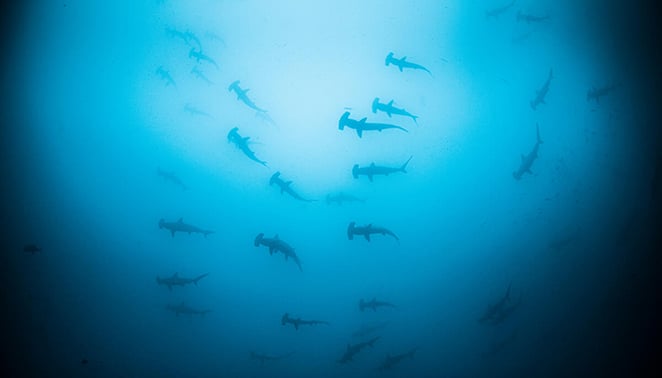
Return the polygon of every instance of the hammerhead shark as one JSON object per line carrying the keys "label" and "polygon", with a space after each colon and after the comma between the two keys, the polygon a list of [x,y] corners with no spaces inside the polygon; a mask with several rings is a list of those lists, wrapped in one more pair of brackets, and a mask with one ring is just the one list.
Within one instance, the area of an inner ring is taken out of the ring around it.
{"label": "hammerhead shark", "polygon": [[178,316],[182,314],[190,316],[195,315],[199,315],[203,316],[212,310],[198,310],[186,305],[185,302],[181,302],[181,304],[177,305],[172,305],[170,304],[166,305],[166,310],[174,312]]}
{"label": "hammerhead shark", "polygon": [[374,297],[372,300],[368,301],[367,302],[362,299],[360,299],[359,304],[359,308],[362,312],[367,308],[371,308],[374,312],[379,307],[389,307],[393,308],[397,307],[393,304],[388,302],[382,301],[377,301]]}
{"label": "hammerhead shark", "polygon": [[521,295],[518,302],[514,304],[511,303],[511,299],[510,295],[511,291],[511,286],[510,283],[505,294],[499,301],[494,304],[488,306],[488,307],[482,316],[477,320],[481,323],[487,323],[495,325],[500,323],[513,313],[517,309],[521,303]]}
{"label": "hammerhead shark", "polygon": [[532,174],[531,167],[534,162],[538,157],[538,153],[539,145],[543,143],[540,137],[539,128],[538,124],[536,124],[537,138],[536,143],[531,151],[528,155],[521,155],[521,162],[520,166],[518,170],[513,172],[513,176],[517,181],[521,178],[524,173],[528,173]]}
{"label": "hammerhead shark", "polygon": [[389,353],[386,357],[384,361],[377,369],[381,371],[390,369],[401,361],[406,358],[413,358],[414,354],[418,349],[417,347],[412,349],[405,353],[392,356]]}
{"label": "hammerhead shark", "polygon": [[25,246],[24,244],[23,250],[24,252],[34,254],[41,251],[43,250],[36,245],[34,244],[26,244]]}
{"label": "hammerhead shark", "polygon": [[186,190],[188,189],[186,185],[173,173],[175,172],[169,172],[161,170],[160,167],[157,167],[157,175],[162,177],[165,181],[169,181],[178,186],[182,188],[182,190]]}
{"label": "hammerhead shark", "polygon": [[344,130],[345,126],[346,127],[357,130],[356,131],[360,139],[364,131],[381,131],[385,129],[398,129],[407,132],[409,131],[404,128],[396,125],[387,124],[383,123],[370,123],[366,122],[367,118],[365,117],[360,120],[349,119],[350,111],[345,111],[339,120],[339,130]]}
{"label": "hammerhead shark", "polygon": [[372,348],[375,342],[381,338],[381,336],[377,336],[367,341],[358,343],[353,345],[347,344],[346,350],[341,358],[336,362],[341,363],[345,363],[353,361],[353,357],[363,349],[368,346]]}
{"label": "hammerhead shark", "polygon": [[266,167],[267,163],[261,160],[256,157],[254,152],[250,149],[249,144],[250,137],[242,137],[238,132],[238,127],[233,127],[235,128],[231,129],[227,136],[228,141],[232,143],[246,155],[250,159]]}
{"label": "hammerhead shark", "polygon": [[534,15],[532,14],[528,14],[524,13],[520,10],[517,14],[517,22],[524,21],[528,23],[537,22],[542,22],[547,20],[551,17],[549,15],[541,16]]}
{"label": "hammerhead shark", "polygon": [[217,69],[219,68],[217,63],[210,57],[204,54],[201,49],[196,51],[195,47],[192,47],[188,54],[189,58],[193,58],[196,59],[196,62],[199,63],[202,61],[210,62],[209,63],[214,65]]}
{"label": "hammerhead shark", "polygon": [[610,84],[612,85],[608,85],[601,87],[595,87],[591,89],[587,92],[586,99],[587,101],[594,100],[598,103],[600,99],[600,97],[602,97],[608,94],[617,88],[617,84]]}
{"label": "hammerhead shark", "polygon": [[552,69],[550,69],[548,77],[545,83],[544,84],[540,89],[536,91],[536,96],[530,103],[531,109],[535,110],[540,103],[545,104],[545,98],[549,90],[549,85],[550,87],[551,80],[553,77]]}
{"label": "hammerhead shark", "polygon": [[170,37],[182,39],[188,46],[193,46],[192,41],[196,44],[199,49],[201,49],[201,45],[200,41],[194,33],[189,30],[183,32],[173,28],[166,27],[166,32]]}
{"label": "hammerhead shark", "polygon": [[388,66],[392,64],[398,67],[401,72],[402,72],[404,68],[410,68],[416,70],[416,69],[425,71],[432,75],[428,69],[421,65],[407,61],[406,60],[407,57],[405,55],[403,58],[399,59],[393,57],[394,53],[393,52],[389,52],[385,59],[385,65]]}
{"label": "hammerhead shark", "polygon": [[275,184],[280,187],[281,195],[284,191],[294,198],[300,201],[309,202],[314,202],[315,200],[306,199],[302,197],[291,188],[292,181],[285,181],[280,178],[281,173],[278,171],[272,175],[270,179],[269,184],[271,185]]}
{"label": "hammerhead shark", "polygon": [[295,249],[287,243],[279,238],[277,234],[272,238],[265,238],[263,233],[259,233],[256,237],[253,244],[257,247],[261,245],[268,247],[270,256],[275,252],[281,252],[285,256],[286,262],[290,258],[296,263],[300,271],[302,271],[301,263],[298,257],[295,252]]}
{"label": "hammerhead shark", "polygon": [[205,237],[209,234],[214,233],[214,231],[201,229],[195,226],[187,224],[183,222],[183,218],[179,218],[178,222],[167,222],[163,219],[160,219],[159,224],[159,228],[161,229],[165,228],[171,232],[172,237],[174,237],[176,232],[185,232],[189,234],[194,233],[199,233],[204,235]]}
{"label": "hammerhead shark", "polygon": [[328,325],[330,324],[326,321],[314,320],[303,320],[300,318],[291,318],[288,313],[286,313],[282,316],[281,321],[281,325],[286,325],[288,323],[292,324],[296,330],[298,330],[300,325],[316,325],[321,324]]}
{"label": "hammerhead shark", "polygon": [[283,359],[288,357],[292,355],[294,352],[290,352],[286,354],[282,355],[269,355],[261,353],[257,353],[252,351],[250,353],[250,357],[251,359],[260,361],[260,365],[263,366],[266,360],[267,361],[274,361]]}
{"label": "hammerhead shark", "polygon": [[201,110],[189,103],[186,103],[184,107],[184,111],[185,111],[192,115],[197,116],[201,116],[211,118],[213,118],[210,114]]}
{"label": "hammerhead shark", "polygon": [[247,96],[247,92],[251,89],[242,89],[239,85],[240,81],[236,80],[228,86],[228,91],[234,91],[237,95],[237,99],[240,100],[249,107],[259,112],[266,112],[266,110],[260,108]]}
{"label": "hammerhead shark", "polygon": [[383,227],[373,226],[371,223],[366,226],[356,226],[354,222],[350,222],[347,231],[348,239],[353,241],[354,235],[363,235],[368,242],[370,241],[370,235],[373,234],[389,235],[394,237],[396,240],[400,240],[393,232]]}
{"label": "hammerhead shark", "polygon": [[496,7],[485,12],[487,18],[493,17],[496,18],[502,14],[506,12],[514,6],[516,2],[516,0],[512,0],[511,2],[502,6]]}
{"label": "hammerhead shark", "polygon": [[213,83],[204,73],[204,72],[200,70],[197,66],[195,66],[190,70],[191,74],[195,75],[196,78],[201,79],[207,83],[207,84],[212,85]]}
{"label": "hammerhead shark", "polygon": [[193,278],[187,278],[179,277],[178,273],[174,273],[171,277],[161,278],[157,275],[156,281],[158,285],[166,285],[171,292],[173,286],[180,286],[184,287],[185,285],[193,283],[197,286],[198,281],[203,278],[208,276],[209,272]]}
{"label": "hammerhead shark", "polygon": [[354,202],[360,202],[364,204],[365,200],[357,197],[350,194],[342,193],[342,192],[334,195],[328,194],[326,197],[326,204],[337,203],[338,205],[342,205],[342,203],[347,202],[351,203]]}
{"label": "hammerhead shark", "polygon": [[361,167],[357,164],[354,165],[352,169],[352,174],[355,179],[359,177],[359,175],[364,175],[368,177],[371,182],[373,181],[373,175],[383,175],[387,176],[392,173],[399,172],[407,173],[406,168],[409,162],[413,156],[410,157],[402,166],[398,167],[393,167],[377,166],[373,161],[369,166],[365,167]]}
{"label": "hammerhead shark", "polygon": [[386,104],[380,103],[377,97],[373,101],[371,106],[373,114],[379,110],[386,113],[389,118],[394,114],[409,117],[416,123],[418,116],[414,115],[410,113],[404,109],[396,108],[398,107],[393,106],[393,100]]}
{"label": "hammerhead shark", "polygon": [[174,80],[171,76],[169,72],[162,67],[164,66],[159,66],[156,71],[156,74],[160,76],[161,78],[162,79],[166,81],[166,86],[171,85],[175,87],[176,87],[176,84]]}

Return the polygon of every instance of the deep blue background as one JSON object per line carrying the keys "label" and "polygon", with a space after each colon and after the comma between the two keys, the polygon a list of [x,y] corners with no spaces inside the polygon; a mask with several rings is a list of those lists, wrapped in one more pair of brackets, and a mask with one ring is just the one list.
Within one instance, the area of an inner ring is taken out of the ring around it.
{"label": "deep blue background", "polygon": [[[485,19],[484,11],[502,2],[376,2],[348,3],[171,1],[136,4],[132,2],[36,1],[4,9],[2,26],[2,262],[3,333],[6,376],[418,376],[652,376],[659,368],[658,288],[660,191],[651,195],[660,150],[658,100],[660,58],[654,16],[642,5],[597,2],[519,2],[499,19]],[[193,78],[187,44],[166,34],[165,27],[194,31],[220,68],[200,63],[214,85]],[[374,348],[362,351],[349,366],[336,363],[360,325],[388,322]],[[477,323],[488,304],[496,302],[510,283],[522,306],[499,327]],[[350,130],[338,131],[336,122],[347,106],[353,118],[404,125],[410,133],[388,130],[359,138]],[[251,243],[258,232],[279,236],[295,247],[305,271]],[[353,163],[398,165],[413,155],[407,174],[354,180],[349,172]],[[345,238],[349,221],[387,226],[399,235],[400,242],[376,235],[371,242]],[[216,231],[208,237],[180,234],[173,238],[156,224],[160,218],[179,219]],[[270,163],[267,169],[247,159],[224,138],[234,126],[251,138],[256,155]],[[226,90],[238,78],[258,105],[268,110],[276,125],[265,123]],[[385,102],[391,99],[420,117],[416,126],[410,119],[371,114],[369,105],[376,95]],[[537,122],[544,142],[531,174],[516,182],[510,175],[534,143]],[[320,201],[302,204],[268,186],[269,175],[278,170],[303,195]],[[153,280],[176,272],[187,277],[210,272],[198,285],[168,291]],[[389,51],[429,67],[434,75],[385,67],[382,61]],[[296,331],[279,323],[283,312],[332,323]],[[374,370],[388,354],[401,353],[419,346],[415,357],[382,374]],[[554,74],[546,104],[533,111],[528,104],[552,67]],[[585,101],[587,89],[615,81],[622,85],[598,104]],[[164,305],[182,303],[213,311],[202,318],[173,315]],[[396,303],[397,309],[361,313],[358,300],[374,297]],[[324,196],[343,191],[368,199],[365,204],[326,205]],[[525,25],[514,20],[517,9],[552,15],[545,25]],[[175,172],[190,187],[186,192],[156,176],[157,167]],[[248,357],[250,351],[293,356],[262,365]],[[154,72],[159,65],[169,69],[178,87],[166,86]],[[182,110],[188,102],[212,115],[198,118]],[[21,250],[27,242],[41,245],[43,252],[32,256]],[[572,234],[577,237],[558,251],[549,245]],[[502,350],[493,353],[491,346],[514,335],[518,336]]]}

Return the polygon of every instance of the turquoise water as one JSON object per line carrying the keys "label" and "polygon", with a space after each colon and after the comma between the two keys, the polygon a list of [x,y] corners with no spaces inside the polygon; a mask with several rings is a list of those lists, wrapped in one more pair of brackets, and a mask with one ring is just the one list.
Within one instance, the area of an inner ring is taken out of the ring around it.
{"label": "turquoise water", "polygon": [[[637,303],[649,303],[644,265],[655,238],[660,179],[659,135],[642,91],[647,66],[637,64],[640,50],[606,24],[630,17],[618,7],[595,2],[517,1],[493,17],[509,1],[182,1],[166,0],[141,2],[33,1],[11,13],[5,77],[12,94],[4,101],[11,126],[4,141],[8,211],[5,264],[12,346],[17,356],[9,366],[10,376],[157,377],[447,377],[584,376],[642,372],[648,360],[628,357],[647,346],[638,333],[652,316],[638,316]],[[353,175],[353,166],[370,170],[371,164],[395,169],[390,175]],[[408,111],[412,116],[372,112],[374,100]],[[179,279],[208,275],[193,283],[169,288],[162,280],[176,274]],[[285,242],[271,252],[255,238],[259,234]],[[347,362],[339,362],[350,346],[370,341]],[[373,299],[395,305],[361,310],[359,302]],[[325,322],[296,327],[282,320],[287,317]],[[328,200],[342,192],[359,200],[340,204]],[[399,69],[388,56],[424,67]],[[596,101],[587,96],[593,89],[612,88]],[[187,224],[206,231],[170,233]],[[351,221],[359,234],[347,237]],[[285,191],[273,181],[278,171]],[[346,111],[350,122],[338,124]],[[41,251],[23,250],[34,243]],[[526,14],[543,19],[526,22]]]}

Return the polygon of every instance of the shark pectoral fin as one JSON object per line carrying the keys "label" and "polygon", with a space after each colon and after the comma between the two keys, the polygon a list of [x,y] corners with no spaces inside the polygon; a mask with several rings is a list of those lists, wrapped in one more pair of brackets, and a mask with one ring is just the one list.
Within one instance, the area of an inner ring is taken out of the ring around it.
{"label": "shark pectoral fin", "polygon": [[371,239],[370,238],[370,234],[367,233],[365,234],[364,235],[365,238],[369,243]]}
{"label": "shark pectoral fin", "polygon": [[176,236],[175,235],[175,230],[173,229],[170,230],[171,232],[172,237]]}
{"label": "shark pectoral fin", "polygon": [[402,72],[403,72],[403,67],[401,64],[399,67],[399,71]]}
{"label": "shark pectoral fin", "polygon": [[359,137],[360,139],[362,136],[362,132],[363,130],[359,128],[356,129],[357,133],[357,134]]}
{"label": "shark pectoral fin", "polygon": [[387,111],[387,114],[390,119],[392,117],[392,113],[389,111]]}

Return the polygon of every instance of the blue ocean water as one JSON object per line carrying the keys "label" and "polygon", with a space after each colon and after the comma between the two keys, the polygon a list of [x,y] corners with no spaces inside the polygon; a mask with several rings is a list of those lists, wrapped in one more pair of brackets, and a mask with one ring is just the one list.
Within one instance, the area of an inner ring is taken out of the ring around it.
{"label": "blue ocean water", "polygon": [[[12,93],[5,100],[11,119],[10,138],[3,141],[8,183],[4,287],[8,298],[8,343],[15,352],[6,376],[139,377],[450,377],[597,376],[649,372],[647,354],[628,354],[646,350],[653,299],[640,290],[648,281],[648,252],[655,249],[661,180],[658,127],[640,93],[643,66],[620,49],[629,38],[605,36],[606,24],[628,16],[594,1],[262,1],[31,1],[15,10],[4,76]],[[374,309],[360,305],[384,301]],[[354,201],[333,201],[344,194]]]}

